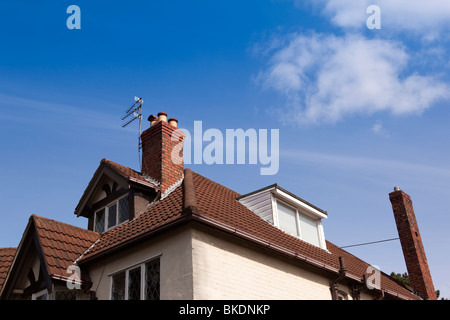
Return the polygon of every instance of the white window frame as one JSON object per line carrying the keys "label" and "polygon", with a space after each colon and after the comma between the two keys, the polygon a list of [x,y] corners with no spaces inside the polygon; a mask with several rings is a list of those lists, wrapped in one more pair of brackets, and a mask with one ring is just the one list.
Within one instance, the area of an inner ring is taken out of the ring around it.
{"label": "white window frame", "polygon": [[[104,233],[113,229],[130,220],[128,219],[120,223],[117,223],[119,218],[119,201],[124,198],[129,196],[127,194],[121,197],[120,197],[95,211],[94,218],[94,225],[93,229],[95,232],[96,228],[97,213],[104,209],[104,224],[103,233]],[[108,208],[115,204],[116,206],[116,224],[111,227],[108,227],[108,216],[109,218]],[[130,211],[129,214],[130,216]]]}
{"label": "white window frame", "polygon": [[[144,300],[145,294],[145,285],[143,285],[145,281],[145,264],[152,261],[161,258],[161,253],[151,258],[133,265],[123,269],[114,272],[109,275],[110,279],[109,300],[112,300],[113,278],[113,276],[123,272],[125,272],[125,287],[124,300],[128,300],[128,294],[129,275],[129,271],[133,270],[139,267],[140,271],[141,278],[140,279],[141,283],[140,290],[140,300]],[[160,261],[160,271],[161,269],[161,259]],[[161,274],[160,272],[160,278]],[[160,279],[161,284],[161,278]]]}
{"label": "white window frame", "polygon": [[45,300],[50,300],[49,298],[49,294],[47,289],[43,289],[45,290],[42,290],[38,292],[32,294],[32,300],[36,300],[40,297],[44,295],[48,295],[47,296]]}
{"label": "white window frame", "polygon": [[274,225],[280,229],[284,231],[281,227],[279,222],[278,209],[278,202],[285,206],[290,208],[296,212],[295,218],[296,222],[296,226],[299,234],[294,234],[288,233],[300,239],[313,245],[317,246],[316,244],[307,241],[303,239],[302,234],[302,228],[301,228],[299,215],[302,215],[308,218],[315,220],[318,235],[318,247],[326,250],[326,246],[322,222],[319,217],[314,217],[304,212],[297,207],[292,205],[289,203],[276,197],[272,196],[273,215]]}
{"label": "white window frame", "polygon": [[346,292],[339,290],[338,293],[338,300],[348,300],[349,298],[348,299],[348,294]]}

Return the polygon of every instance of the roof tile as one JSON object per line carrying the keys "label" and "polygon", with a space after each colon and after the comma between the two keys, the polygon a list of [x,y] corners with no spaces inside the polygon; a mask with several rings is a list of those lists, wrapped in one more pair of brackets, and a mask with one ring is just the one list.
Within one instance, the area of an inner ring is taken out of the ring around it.
{"label": "roof tile", "polygon": [[13,260],[17,249],[15,248],[0,248],[0,289],[1,289]]}
{"label": "roof tile", "polygon": [[32,218],[34,222],[45,260],[49,269],[48,271],[52,276],[63,277],[67,277],[66,268],[70,265],[100,237],[98,233],[80,228],[60,222],[35,215]]}

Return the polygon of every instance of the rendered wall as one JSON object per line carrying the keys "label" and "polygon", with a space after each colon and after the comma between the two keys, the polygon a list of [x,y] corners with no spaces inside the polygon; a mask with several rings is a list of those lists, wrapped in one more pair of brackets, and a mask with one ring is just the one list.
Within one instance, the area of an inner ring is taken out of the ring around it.
{"label": "rendered wall", "polygon": [[273,300],[306,299],[311,300],[315,299],[326,300],[331,299],[329,279],[311,271],[301,268],[295,263],[291,263],[286,260],[247,247],[241,246],[234,242],[227,241],[223,238],[214,236],[199,230],[194,230],[192,242],[193,254],[193,279],[194,299],[262,299]]}
{"label": "rendered wall", "polygon": [[111,275],[117,272],[128,268],[152,258],[153,257],[160,255],[160,296],[162,300],[185,299],[192,299],[192,270],[191,247],[191,230],[182,228],[148,240],[133,246],[122,253],[113,255],[102,260],[100,264],[93,265],[89,267],[89,274],[93,283],[91,290],[95,290],[99,300],[109,300],[111,287]]}

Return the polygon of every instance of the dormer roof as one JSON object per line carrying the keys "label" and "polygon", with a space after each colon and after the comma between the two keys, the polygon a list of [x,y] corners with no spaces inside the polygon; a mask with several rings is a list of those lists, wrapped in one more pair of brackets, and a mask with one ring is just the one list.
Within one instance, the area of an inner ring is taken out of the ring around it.
{"label": "dormer roof", "polygon": [[146,190],[150,189],[156,192],[160,190],[158,183],[130,168],[121,165],[107,159],[102,159],[99,166],[95,172],[77,205],[74,213],[78,216],[88,216],[90,212],[88,206],[90,201],[97,191],[101,191],[103,187],[102,181],[106,179],[110,179],[116,183],[119,186],[125,189],[129,189],[130,187],[134,187]]}

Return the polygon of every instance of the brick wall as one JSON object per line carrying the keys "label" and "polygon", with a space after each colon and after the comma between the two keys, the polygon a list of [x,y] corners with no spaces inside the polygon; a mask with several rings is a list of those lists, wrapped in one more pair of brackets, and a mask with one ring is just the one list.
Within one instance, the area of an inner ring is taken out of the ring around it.
{"label": "brick wall", "polygon": [[[143,132],[141,136],[142,144],[142,173],[152,179],[160,183],[162,193],[182,179],[184,170],[184,166],[183,162],[175,164],[172,160],[172,153],[173,151],[179,154],[182,161],[182,141],[184,141],[184,134],[174,126],[164,120],[160,120],[154,124],[148,129]],[[172,141],[172,136],[176,137],[176,141]]]}

